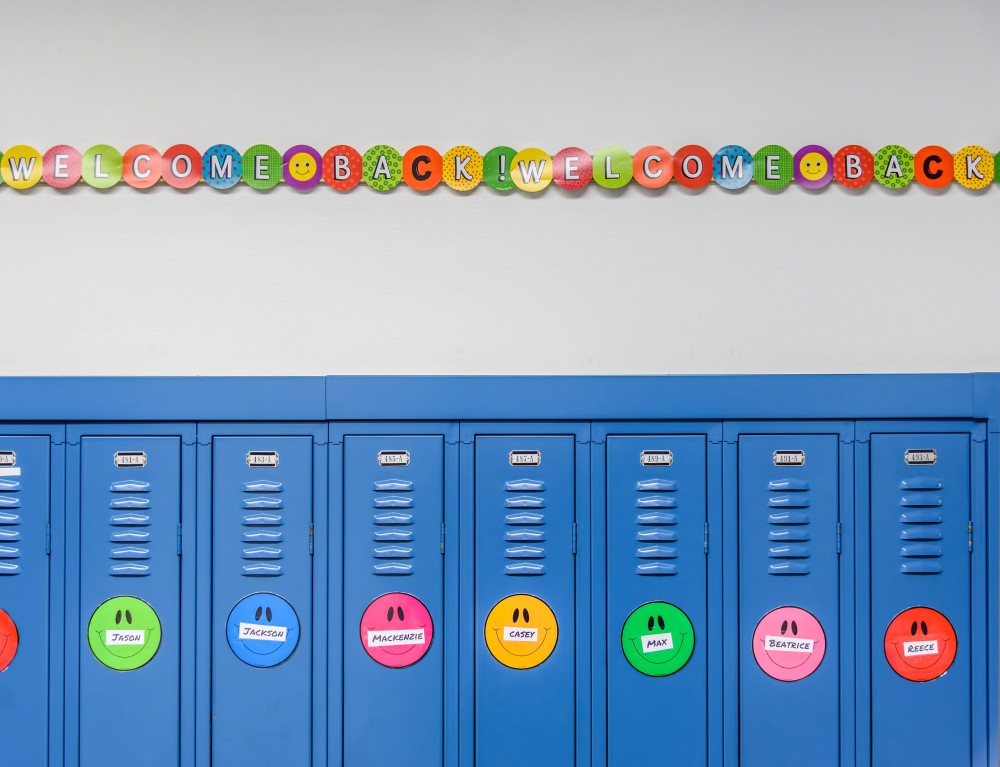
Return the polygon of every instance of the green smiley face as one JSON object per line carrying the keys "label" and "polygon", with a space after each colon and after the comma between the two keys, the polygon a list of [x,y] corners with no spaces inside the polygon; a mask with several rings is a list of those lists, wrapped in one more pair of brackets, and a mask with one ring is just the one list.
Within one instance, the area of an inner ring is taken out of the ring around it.
{"label": "green smiley face", "polygon": [[96,609],[90,621],[87,634],[90,647],[95,657],[107,667],[120,671],[131,671],[142,667],[152,659],[158,650],[161,638],[161,627],[158,617],[152,607],[140,599],[129,596],[119,596],[107,600]]}
{"label": "green smiley face", "polygon": [[670,675],[680,670],[691,659],[696,641],[692,623],[684,612],[672,604],[657,601],[646,603],[633,610],[624,623],[621,635],[622,650],[629,663],[637,670],[646,675],[658,677]]}

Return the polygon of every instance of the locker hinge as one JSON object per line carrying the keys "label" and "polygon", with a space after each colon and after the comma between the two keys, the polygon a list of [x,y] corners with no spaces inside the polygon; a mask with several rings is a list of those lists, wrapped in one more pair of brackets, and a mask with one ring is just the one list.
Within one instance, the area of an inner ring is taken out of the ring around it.
{"label": "locker hinge", "polygon": [[836,551],[839,556],[842,552],[842,523],[838,521],[836,531]]}
{"label": "locker hinge", "polygon": [[442,522],[440,526],[440,537],[439,542],[440,552],[443,556],[445,553],[445,523]]}
{"label": "locker hinge", "polygon": [[49,555],[51,554],[51,524],[46,523],[46,527],[45,542],[45,546],[46,554]]}
{"label": "locker hinge", "polygon": [[572,546],[572,554],[575,555],[577,554],[577,541],[578,537],[577,532],[577,523],[573,521],[571,530]]}
{"label": "locker hinge", "polygon": [[309,527],[309,555],[312,556],[314,555],[314,525],[312,522]]}
{"label": "locker hinge", "polygon": [[178,556],[182,556],[182,525],[178,523],[177,528],[177,541],[176,552]]}
{"label": "locker hinge", "polygon": [[704,523],[703,540],[704,553],[707,554],[709,553],[709,523]]}
{"label": "locker hinge", "polygon": [[970,554],[973,550],[973,522],[970,520],[968,524],[968,546]]}

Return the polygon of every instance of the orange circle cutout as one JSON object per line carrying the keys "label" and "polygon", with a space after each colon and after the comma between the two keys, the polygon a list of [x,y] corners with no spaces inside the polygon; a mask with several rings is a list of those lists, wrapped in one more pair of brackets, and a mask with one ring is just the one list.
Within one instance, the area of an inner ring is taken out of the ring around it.
{"label": "orange circle cutout", "polygon": [[929,188],[943,188],[952,182],[954,178],[954,164],[952,155],[947,149],[934,145],[924,147],[917,152],[914,158],[914,168],[915,178],[918,183]]}
{"label": "orange circle cutout", "polygon": [[953,663],[957,653],[958,640],[954,628],[948,619],[938,611],[924,607],[913,607],[902,612],[890,622],[884,637],[884,652],[890,667],[902,678],[916,682],[927,682],[944,675]]}
{"label": "orange circle cutout", "polygon": [[660,146],[646,146],[639,150],[633,157],[633,179],[639,184],[648,188],[662,188],[673,178],[674,168],[672,153]]}
{"label": "orange circle cutout", "polygon": [[15,657],[18,648],[19,640],[18,632],[15,624],[7,612],[0,608],[0,673],[7,669]]}
{"label": "orange circle cutout", "polygon": [[163,152],[161,169],[162,175],[167,184],[177,189],[188,189],[199,183],[202,177],[202,154],[192,146],[183,144],[176,144]]}
{"label": "orange circle cutout", "polygon": [[673,156],[674,172],[673,176],[675,181],[682,186],[693,189],[702,188],[709,184],[712,179],[713,169],[713,155],[704,148],[698,145],[687,145],[678,150]]}
{"label": "orange circle cutout", "polygon": [[123,156],[122,167],[123,178],[128,185],[134,188],[144,189],[153,186],[160,180],[162,173],[162,159],[160,154],[153,146],[140,144],[129,148]]}
{"label": "orange circle cutout", "polygon": [[428,191],[437,186],[442,180],[442,157],[436,150],[428,146],[415,146],[405,153],[403,159],[403,181],[410,187],[418,191]]}

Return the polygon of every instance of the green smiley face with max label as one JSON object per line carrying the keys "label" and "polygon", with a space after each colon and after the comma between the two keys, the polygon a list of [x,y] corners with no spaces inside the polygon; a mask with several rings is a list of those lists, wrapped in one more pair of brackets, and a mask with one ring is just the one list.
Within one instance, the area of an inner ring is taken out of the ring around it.
{"label": "green smiley face with max label", "polygon": [[621,635],[622,650],[627,660],[635,669],[648,676],[661,677],[675,673],[685,666],[693,654],[695,642],[693,625],[685,613],[677,607],[669,603],[657,601],[644,604],[633,610],[624,623]]}

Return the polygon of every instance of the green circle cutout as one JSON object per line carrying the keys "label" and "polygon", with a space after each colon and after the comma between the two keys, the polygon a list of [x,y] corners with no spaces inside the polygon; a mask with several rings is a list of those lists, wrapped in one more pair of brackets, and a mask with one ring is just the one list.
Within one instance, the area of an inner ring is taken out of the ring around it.
{"label": "green circle cutout", "polygon": [[889,188],[903,188],[913,181],[915,173],[913,155],[904,147],[897,145],[887,145],[879,150],[874,157],[874,176],[876,181]]}
{"label": "green circle cutout", "polygon": [[256,144],[247,149],[242,156],[243,175],[242,180],[251,187],[258,190],[268,190],[274,188],[282,178],[282,156],[274,147],[264,144]]}
{"label": "green circle cutout", "polygon": [[370,148],[363,156],[363,181],[377,191],[388,191],[396,187],[402,181],[402,156],[396,149],[387,145],[377,145]]}
{"label": "green circle cutout", "polygon": [[483,157],[483,182],[494,190],[506,192],[514,189],[515,185],[511,173],[513,159],[518,152],[509,146],[498,146],[488,151]]}
{"label": "green circle cutout", "polygon": [[615,189],[623,187],[633,179],[633,167],[632,156],[624,148],[612,146],[603,148],[593,156],[592,165],[594,181],[605,188]]}
{"label": "green circle cutout", "polygon": [[87,634],[90,647],[95,657],[105,666],[118,671],[132,671],[145,665],[154,657],[159,647],[162,633],[159,618],[151,606],[138,598],[129,596],[118,596],[107,600],[96,609],[89,622]]}
{"label": "green circle cutout", "polygon": [[638,671],[648,676],[659,677],[671,675],[682,669],[691,658],[695,644],[694,628],[688,616],[679,608],[667,602],[655,601],[638,606],[628,617],[622,627],[621,640],[622,650],[630,665]]}
{"label": "green circle cutout", "polygon": [[754,156],[753,169],[754,182],[767,189],[777,190],[785,188],[792,180],[794,175],[792,154],[785,148],[779,145],[768,145],[758,150]]}
{"label": "green circle cutout", "polygon": [[122,155],[114,147],[99,144],[91,147],[83,155],[81,168],[83,180],[89,185],[95,188],[102,189],[110,188],[119,183],[122,178]]}

